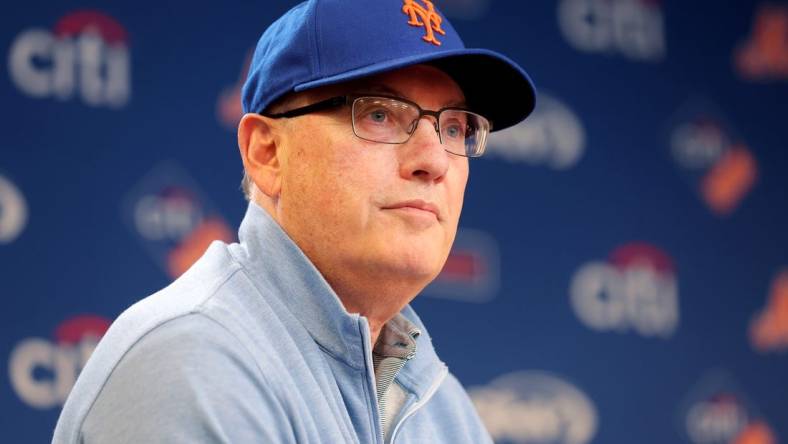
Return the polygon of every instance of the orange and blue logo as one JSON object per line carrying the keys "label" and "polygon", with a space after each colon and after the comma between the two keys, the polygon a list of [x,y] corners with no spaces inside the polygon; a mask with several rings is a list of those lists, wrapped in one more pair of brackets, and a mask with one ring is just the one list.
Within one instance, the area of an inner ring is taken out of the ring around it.
{"label": "orange and blue logo", "polygon": [[54,330],[54,341],[36,337],[23,339],[15,346],[10,355],[8,367],[11,386],[19,398],[30,407],[42,410],[62,406],[76,381],[78,375],[111,323],[107,318],[94,315],[80,315],[64,321]]}
{"label": "orange and blue logo", "polygon": [[717,216],[725,216],[733,213],[750,193],[757,182],[759,171],[758,163],[752,151],[741,137],[737,136],[735,132],[713,105],[700,101],[692,101],[683,107],[674,118],[669,130],[668,141],[672,157],[707,207]]}
{"label": "orange and blue logo", "polygon": [[678,411],[678,423],[680,430],[691,444],[774,444],[778,442],[775,434],[765,419],[758,413],[758,409],[752,404],[727,372],[723,370],[715,370],[707,372],[690,392]]}
{"label": "orange and blue logo", "polygon": [[213,241],[218,240],[228,243],[233,242],[235,237],[229,225],[207,200],[187,173],[175,164],[166,163],[154,168],[125,200],[124,209],[126,221],[139,236],[142,243],[153,257],[172,278],[176,278],[186,271],[205,251]]}
{"label": "orange and blue logo", "polygon": [[749,332],[750,342],[755,349],[762,352],[788,350],[788,267],[777,275],[771,286],[769,298],[766,307],[754,317],[751,323]]}
{"label": "orange and blue logo", "polygon": [[34,98],[52,98],[65,102],[78,96],[84,104],[94,107],[123,108],[129,101],[131,92],[131,72],[127,33],[123,26],[113,18],[100,12],[91,10],[79,10],[62,17],[51,30],[36,28],[24,30],[13,41],[8,59],[10,77],[14,85],[21,93]]}
{"label": "orange and blue logo", "polygon": [[754,21],[751,36],[735,49],[733,57],[735,68],[743,78],[751,80],[763,80],[788,79],[788,6],[780,5],[765,5],[758,9]]}
{"label": "orange and blue logo", "polygon": [[442,43],[436,38],[435,34],[445,35],[445,31],[441,28],[442,18],[435,9],[433,3],[428,0],[423,0],[425,6],[420,5],[416,0],[403,0],[404,4],[401,11],[409,17],[408,25],[419,27],[425,28],[425,34],[422,39],[439,47]]}

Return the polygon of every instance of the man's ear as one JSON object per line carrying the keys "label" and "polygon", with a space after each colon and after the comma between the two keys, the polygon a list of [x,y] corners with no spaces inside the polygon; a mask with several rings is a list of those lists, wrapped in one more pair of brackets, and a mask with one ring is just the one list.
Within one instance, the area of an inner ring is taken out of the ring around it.
{"label": "man's ear", "polygon": [[238,127],[238,144],[241,156],[246,173],[263,193],[273,199],[277,198],[281,190],[281,163],[279,158],[282,154],[281,147],[277,146],[279,139],[276,135],[276,123],[269,118],[257,114],[247,113],[242,118]]}

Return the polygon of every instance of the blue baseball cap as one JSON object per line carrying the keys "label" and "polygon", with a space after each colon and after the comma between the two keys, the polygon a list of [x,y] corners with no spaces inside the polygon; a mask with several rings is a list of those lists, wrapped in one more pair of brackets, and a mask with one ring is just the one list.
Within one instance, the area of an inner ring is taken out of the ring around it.
{"label": "blue baseball cap", "polygon": [[309,0],[296,6],[273,23],[262,35],[257,45],[242,92],[243,112],[262,112],[277,99],[290,92],[297,92],[365,77],[417,64],[430,64],[446,72],[463,89],[469,108],[491,120],[494,130],[499,130],[516,124],[526,118],[535,107],[535,89],[527,73],[514,61],[490,49],[467,49],[454,28],[429,0]]}

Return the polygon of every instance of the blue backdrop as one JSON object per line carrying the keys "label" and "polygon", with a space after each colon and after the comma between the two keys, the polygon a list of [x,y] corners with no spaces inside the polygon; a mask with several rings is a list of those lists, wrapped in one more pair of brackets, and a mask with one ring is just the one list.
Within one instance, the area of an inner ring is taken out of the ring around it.
{"label": "blue backdrop", "polygon": [[[431,331],[438,352],[467,388],[497,443],[544,444],[627,443],[764,444],[788,441],[788,175],[788,3],[735,1],[565,0],[530,2],[495,0],[446,0],[437,4],[470,46],[501,50],[526,67],[541,93],[532,119],[492,137],[489,155],[473,161],[460,234],[442,275],[413,304]],[[287,1],[202,3],[179,0],[99,2],[32,0],[6,9],[0,18],[0,99],[0,279],[0,355],[9,370],[0,384],[2,442],[46,442],[80,368],[111,320],[130,304],[171,282],[215,239],[233,240],[246,205],[238,188],[242,169],[233,132],[240,115],[238,91],[251,48],[267,25],[295,3]]]}

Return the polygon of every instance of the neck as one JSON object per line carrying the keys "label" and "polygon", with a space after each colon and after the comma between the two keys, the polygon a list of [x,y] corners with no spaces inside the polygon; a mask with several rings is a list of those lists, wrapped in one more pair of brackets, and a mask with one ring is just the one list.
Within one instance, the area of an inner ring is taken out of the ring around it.
{"label": "neck", "polygon": [[367,289],[357,283],[367,281],[351,276],[343,276],[339,277],[321,269],[321,272],[337,295],[345,308],[350,313],[357,313],[367,318],[370,330],[371,345],[374,347],[382,328],[389,320],[395,316],[418,294],[418,290],[410,288],[405,288],[399,283],[375,281],[375,285],[369,285]]}
{"label": "neck", "polygon": [[[355,269],[351,266],[336,266],[321,262],[318,255],[311,255],[305,250],[303,245],[298,245],[323,276],[337,295],[348,313],[357,313],[367,318],[370,330],[371,345],[374,347],[383,326],[398,313],[430,282],[422,277],[407,277],[401,276],[388,270]],[[270,214],[273,219],[279,222],[275,201],[254,188],[257,192],[253,192],[253,198],[257,204]],[[389,278],[380,278],[385,275]]]}

